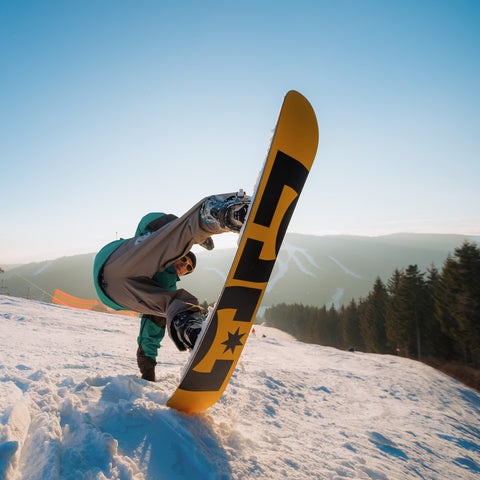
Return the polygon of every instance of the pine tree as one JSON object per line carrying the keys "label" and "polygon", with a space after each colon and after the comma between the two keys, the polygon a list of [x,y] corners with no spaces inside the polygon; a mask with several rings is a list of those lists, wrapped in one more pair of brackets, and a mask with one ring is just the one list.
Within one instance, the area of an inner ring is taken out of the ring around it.
{"label": "pine tree", "polygon": [[398,289],[403,273],[400,270],[396,269],[395,270],[391,278],[388,280],[387,285],[387,290],[390,295],[394,295]]}
{"label": "pine tree", "polygon": [[325,325],[325,332],[326,336],[325,340],[324,345],[332,346],[336,348],[340,348],[343,346],[341,330],[341,323],[339,318],[339,314],[333,304],[327,312],[326,320]]}
{"label": "pine tree", "polygon": [[416,350],[417,358],[421,360],[421,332],[423,324],[425,320],[427,304],[427,297],[424,278],[424,274],[419,271],[417,265],[410,265],[401,277],[395,292],[391,297],[386,320],[386,331],[389,344],[394,347],[406,356],[409,356],[412,350]]}
{"label": "pine tree", "polygon": [[387,291],[381,279],[377,277],[372,291],[364,302],[360,312],[360,326],[367,351],[377,353],[386,353],[386,347],[385,319],[388,299]]}
{"label": "pine tree", "polygon": [[327,345],[325,332],[327,320],[327,315],[328,317],[326,306],[324,305],[316,311],[315,320],[315,325],[316,333],[315,337],[318,344]]}
{"label": "pine tree", "polygon": [[443,332],[453,341],[456,349],[462,355],[464,363],[480,364],[480,252],[477,246],[466,241],[462,246],[456,249],[454,258],[450,257],[446,260],[443,268],[440,283],[435,300],[437,318],[442,327]]}
{"label": "pine tree", "polygon": [[360,327],[360,318],[357,305],[354,299],[352,299],[348,306],[342,310],[342,321],[343,343],[345,348],[363,350],[365,347]]}
{"label": "pine tree", "polygon": [[265,317],[267,324],[283,330],[304,341],[343,348],[353,347],[377,353],[388,353],[398,348],[406,355],[415,354],[419,359],[423,355],[450,359],[455,354],[461,357],[465,363],[480,365],[480,251],[477,245],[467,242],[446,259],[441,273],[433,266],[429,269],[426,281],[416,265],[410,265],[405,271],[395,270],[386,287],[378,276],[371,291],[366,299],[352,300],[349,305],[338,310],[324,306],[320,308],[296,304],[292,305],[280,304],[266,310]]}
{"label": "pine tree", "polygon": [[422,343],[424,347],[425,356],[447,359],[451,357],[452,351],[452,341],[443,333],[435,311],[435,299],[440,286],[441,278],[441,274],[433,264],[427,271],[427,278],[425,283],[426,289],[427,301],[426,314],[424,324],[424,328],[422,331]]}

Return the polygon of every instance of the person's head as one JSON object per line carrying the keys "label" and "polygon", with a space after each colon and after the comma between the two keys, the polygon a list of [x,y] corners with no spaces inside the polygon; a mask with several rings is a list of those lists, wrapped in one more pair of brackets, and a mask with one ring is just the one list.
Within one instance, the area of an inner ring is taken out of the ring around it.
{"label": "person's head", "polygon": [[173,263],[173,265],[179,277],[191,273],[195,269],[196,265],[196,257],[193,252],[189,252]]}

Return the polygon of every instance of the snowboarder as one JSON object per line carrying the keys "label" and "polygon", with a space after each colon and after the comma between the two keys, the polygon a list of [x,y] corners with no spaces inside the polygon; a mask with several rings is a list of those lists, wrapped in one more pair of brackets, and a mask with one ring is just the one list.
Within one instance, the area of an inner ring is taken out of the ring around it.
{"label": "snowboarder", "polygon": [[98,296],[104,304],[116,310],[128,309],[142,314],[138,339],[137,362],[144,379],[154,381],[157,352],[166,329],[179,350],[192,350],[206,315],[195,296],[183,289],[177,289],[176,284],[183,275],[193,272],[196,265],[196,257],[190,250],[195,243],[209,250],[215,248],[211,235],[227,232],[239,232],[245,220],[250,200],[241,190],[236,193],[223,194],[206,197],[179,218],[171,214],[151,213],[143,217],[138,226],[134,238],[116,240],[102,248],[94,260],[94,281]]}

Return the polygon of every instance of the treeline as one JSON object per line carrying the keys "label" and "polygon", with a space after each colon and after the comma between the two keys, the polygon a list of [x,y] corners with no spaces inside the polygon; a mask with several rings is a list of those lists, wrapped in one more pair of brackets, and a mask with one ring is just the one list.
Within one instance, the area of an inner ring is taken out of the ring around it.
{"label": "treeline", "polygon": [[368,297],[353,301],[338,310],[334,308],[279,304],[266,310],[265,319],[267,324],[290,333],[300,340],[345,349],[352,349],[375,353],[397,354],[421,360],[425,358],[458,361],[467,365],[480,366],[480,251],[476,244],[466,242],[456,249],[453,256],[449,256],[439,272],[434,266],[422,273],[416,265],[410,265],[404,271],[396,270],[385,285],[378,276]]}

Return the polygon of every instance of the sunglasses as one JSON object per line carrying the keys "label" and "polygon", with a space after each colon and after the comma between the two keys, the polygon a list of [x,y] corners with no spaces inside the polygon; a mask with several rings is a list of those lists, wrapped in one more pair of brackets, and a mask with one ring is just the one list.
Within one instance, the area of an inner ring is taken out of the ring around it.
{"label": "sunglasses", "polygon": [[181,263],[186,265],[186,269],[188,273],[191,273],[194,269],[194,268],[187,256],[184,256],[179,259],[179,260]]}

